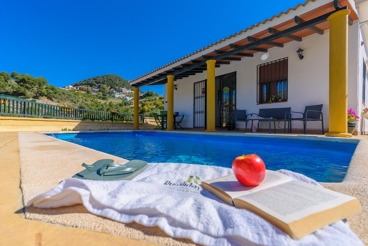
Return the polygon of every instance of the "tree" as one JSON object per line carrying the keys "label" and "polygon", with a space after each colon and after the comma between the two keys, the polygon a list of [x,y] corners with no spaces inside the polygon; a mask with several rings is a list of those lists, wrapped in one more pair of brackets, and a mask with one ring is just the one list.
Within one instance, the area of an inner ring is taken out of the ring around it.
{"label": "tree", "polygon": [[99,90],[102,94],[103,96],[107,96],[109,93],[109,87],[108,89],[107,85],[103,84],[100,86],[100,90]]}
{"label": "tree", "polygon": [[50,100],[54,100],[52,99],[56,98],[57,93],[58,95],[58,90],[55,86],[51,85],[49,85],[45,87],[45,93],[46,97]]}
{"label": "tree", "polygon": [[33,89],[35,96],[35,97],[39,98],[41,96],[45,96],[46,94],[46,87],[48,84],[46,79],[42,77],[37,77],[39,78],[35,78],[35,87]]}
{"label": "tree", "polygon": [[92,89],[89,85],[87,88],[87,94],[92,94]]}
{"label": "tree", "polygon": [[11,73],[11,77],[14,78],[18,76],[19,75],[18,72],[15,71]]}
{"label": "tree", "polygon": [[0,72],[0,81],[7,82],[11,80],[12,79],[10,75],[6,72]]}
{"label": "tree", "polygon": [[148,91],[145,93],[145,97],[151,97],[155,95],[156,94],[152,91]]}
{"label": "tree", "polygon": [[0,93],[12,94],[16,89],[17,91],[17,86],[12,79],[10,75],[6,72],[0,72]]}
{"label": "tree", "polygon": [[17,84],[17,85],[21,87],[20,91],[24,96],[29,97],[33,97],[38,98],[41,96],[45,95],[45,91],[47,84],[47,82],[45,78],[41,77],[35,78],[32,76],[27,74],[23,74],[19,75],[18,73],[14,72],[13,71],[12,76]]}

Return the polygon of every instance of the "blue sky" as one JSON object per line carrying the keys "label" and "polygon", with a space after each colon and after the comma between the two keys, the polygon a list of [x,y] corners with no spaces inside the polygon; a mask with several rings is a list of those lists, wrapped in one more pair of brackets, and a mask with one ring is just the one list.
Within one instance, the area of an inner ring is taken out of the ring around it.
{"label": "blue sky", "polygon": [[[116,74],[128,80],[134,79],[212,43],[248,27],[256,23],[304,2],[300,0],[275,1],[268,0],[258,1],[236,0],[189,0],[183,1],[153,0],[136,0],[132,1],[120,0],[89,1],[81,0],[50,1],[40,0],[4,0],[1,4],[0,27],[2,34],[0,41],[1,56],[0,63],[0,71],[26,73],[36,77],[42,76],[47,79],[48,83],[60,87],[75,83],[88,78],[108,74]],[[163,85],[142,87],[142,91],[153,90],[163,95]]]}

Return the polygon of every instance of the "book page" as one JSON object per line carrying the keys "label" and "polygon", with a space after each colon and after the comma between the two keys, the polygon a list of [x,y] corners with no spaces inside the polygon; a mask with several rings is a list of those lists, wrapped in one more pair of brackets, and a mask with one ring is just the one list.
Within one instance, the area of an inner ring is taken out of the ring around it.
{"label": "book page", "polygon": [[242,185],[236,178],[234,174],[231,174],[206,181],[202,181],[202,183],[206,183],[210,185],[208,186],[213,186],[222,191],[232,198],[255,192],[264,189],[292,180],[290,177],[281,173],[276,171],[266,170],[266,176],[262,183],[257,186],[253,187],[247,186]]}
{"label": "book page", "polygon": [[[258,192],[244,195],[237,198],[237,200],[243,200],[255,206],[278,219],[287,223],[301,219],[319,211],[321,211],[338,206],[348,201],[355,199],[355,198],[314,185],[294,180],[292,181],[262,190]],[[236,207],[242,207],[241,203],[235,202]]]}

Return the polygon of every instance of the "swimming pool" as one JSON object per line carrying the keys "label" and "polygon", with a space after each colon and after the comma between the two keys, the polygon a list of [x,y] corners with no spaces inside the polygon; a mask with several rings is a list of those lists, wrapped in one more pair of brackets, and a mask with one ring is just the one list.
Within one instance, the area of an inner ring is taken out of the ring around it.
{"label": "swimming pool", "polygon": [[240,155],[254,153],[258,155],[264,160],[267,169],[273,170],[286,169],[301,173],[320,182],[341,182],[346,174],[351,158],[359,141],[355,140],[343,141],[313,138],[292,138],[249,136],[240,135],[236,136],[192,133],[186,134],[163,132],[129,131],[125,132],[48,134],[59,139],[71,142],[127,159],[140,159],[149,162],[171,162],[221,166],[230,168],[234,158]]}

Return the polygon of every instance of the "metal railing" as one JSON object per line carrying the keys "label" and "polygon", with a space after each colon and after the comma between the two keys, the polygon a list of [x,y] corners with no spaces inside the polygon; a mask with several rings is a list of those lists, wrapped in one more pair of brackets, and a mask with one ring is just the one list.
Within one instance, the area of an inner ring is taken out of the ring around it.
{"label": "metal railing", "polygon": [[[40,103],[34,102],[27,100],[16,99],[0,96],[0,115],[4,116],[23,117],[51,118],[60,119],[88,120],[96,121],[129,122],[134,122],[134,115],[129,113],[112,112],[104,111],[81,109]],[[144,122],[144,114],[139,114],[139,122],[142,123]]]}

